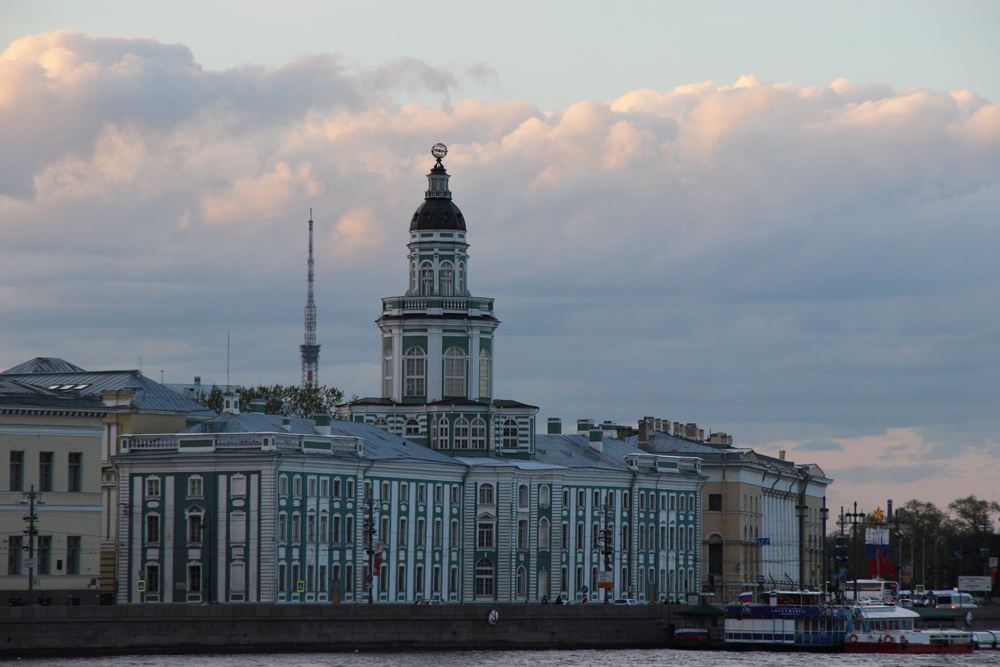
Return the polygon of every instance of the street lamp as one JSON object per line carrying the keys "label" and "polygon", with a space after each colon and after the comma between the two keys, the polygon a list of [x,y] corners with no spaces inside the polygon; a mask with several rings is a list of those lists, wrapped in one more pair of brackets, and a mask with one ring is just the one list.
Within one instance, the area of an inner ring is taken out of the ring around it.
{"label": "street lamp", "polygon": [[842,525],[852,525],[855,561],[854,566],[854,598],[855,604],[858,604],[859,589],[858,578],[857,529],[859,524],[863,522],[866,516],[865,511],[857,512],[857,503],[855,500],[854,505],[854,512],[849,512],[845,513],[842,506],[840,520]]}

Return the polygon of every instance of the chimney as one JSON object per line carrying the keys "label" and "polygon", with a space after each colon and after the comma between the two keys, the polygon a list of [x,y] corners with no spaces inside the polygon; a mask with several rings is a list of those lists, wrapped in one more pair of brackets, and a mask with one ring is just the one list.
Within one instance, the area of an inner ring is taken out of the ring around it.
{"label": "chimney", "polygon": [[617,425],[610,421],[604,421],[601,426],[602,432],[602,436],[610,438],[615,438],[617,434]]}
{"label": "chimney", "polygon": [[240,414],[240,408],[239,404],[240,396],[238,392],[227,391],[223,394],[224,404],[223,413]]}
{"label": "chimney", "polygon": [[684,433],[684,429],[682,424],[678,422],[673,422],[673,430],[672,435],[683,437]]}
{"label": "chimney", "polygon": [[696,423],[687,423],[684,428],[684,437],[691,439],[697,439],[697,427]]}
{"label": "chimney", "polygon": [[262,399],[254,399],[250,401],[250,409],[251,413],[260,414],[264,414],[265,412],[266,401]]}
{"label": "chimney", "polygon": [[654,426],[653,430],[656,432],[662,432],[662,419],[658,418],[657,417],[654,421]]}
{"label": "chimney", "polygon": [[562,434],[562,427],[561,418],[548,418],[547,423],[547,434]]}
{"label": "chimney", "polygon": [[591,448],[598,452],[603,452],[603,431],[599,428],[591,428],[589,432],[589,444]]}
{"label": "chimney", "polygon": [[786,450],[779,450],[778,452],[778,456],[779,460],[784,461],[786,456]]}
{"label": "chimney", "polygon": [[594,424],[594,419],[577,419],[577,433],[589,432],[593,428]]}
{"label": "chimney", "polygon": [[196,388],[200,388],[201,386],[201,377],[199,376],[195,376],[194,379],[194,384]]}
{"label": "chimney", "polygon": [[638,426],[638,430],[637,447],[644,451],[648,451],[649,447],[649,422],[644,419],[639,421]]}
{"label": "chimney", "polygon": [[318,414],[314,416],[315,420],[315,430],[317,434],[324,435],[331,435],[330,423],[331,425],[331,419],[330,415],[322,414]]}
{"label": "chimney", "polygon": [[704,441],[705,439],[705,433],[704,429],[698,429],[698,440],[700,441]]}
{"label": "chimney", "polygon": [[286,416],[282,418],[282,429],[287,432],[291,432],[291,421],[290,417]]}

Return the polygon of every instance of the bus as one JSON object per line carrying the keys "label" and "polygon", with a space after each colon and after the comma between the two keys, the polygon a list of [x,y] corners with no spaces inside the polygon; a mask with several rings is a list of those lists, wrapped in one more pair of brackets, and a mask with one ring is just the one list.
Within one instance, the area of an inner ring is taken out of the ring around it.
{"label": "bus", "polygon": [[[859,602],[895,604],[898,592],[897,582],[877,579],[862,579],[857,581],[858,597]],[[855,600],[855,581],[847,581],[843,588],[846,600]]]}

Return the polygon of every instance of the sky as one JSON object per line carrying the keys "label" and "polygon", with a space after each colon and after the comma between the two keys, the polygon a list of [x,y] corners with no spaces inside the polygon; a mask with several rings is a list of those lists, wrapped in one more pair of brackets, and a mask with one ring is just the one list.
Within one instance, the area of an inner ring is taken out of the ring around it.
{"label": "sky", "polygon": [[432,143],[447,143],[452,190],[469,226],[471,291],[497,299],[496,395],[540,406],[539,416],[633,423],[644,414],[733,434],[735,444],[821,466],[833,480],[827,504],[873,508],[916,498],[942,504],[968,494],[998,498],[1000,370],[1000,225],[1000,5],[992,2],[822,3],[117,2],[8,0],[0,6],[0,369],[40,356],[61,357],[90,370],[137,367],[166,382],[226,382],[239,383],[296,383],[300,372],[308,210],[316,222],[316,294],[322,382],[360,396],[377,395],[379,299],[405,291],[407,223],[423,197]]}

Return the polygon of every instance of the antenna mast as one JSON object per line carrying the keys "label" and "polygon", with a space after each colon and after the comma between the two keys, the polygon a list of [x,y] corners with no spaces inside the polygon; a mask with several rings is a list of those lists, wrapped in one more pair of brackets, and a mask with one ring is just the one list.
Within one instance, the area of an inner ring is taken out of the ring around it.
{"label": "antenna mast", "polygon": [[308,224],[309,233],[307,271],[307,300],[305,308],[304,327],[304,344],[300,346],[302,365],[302,388],[318,386],[318,367],[320,347],[316,342],[316,309],[314,301],[314,269],[312,208],[310,212]]}

